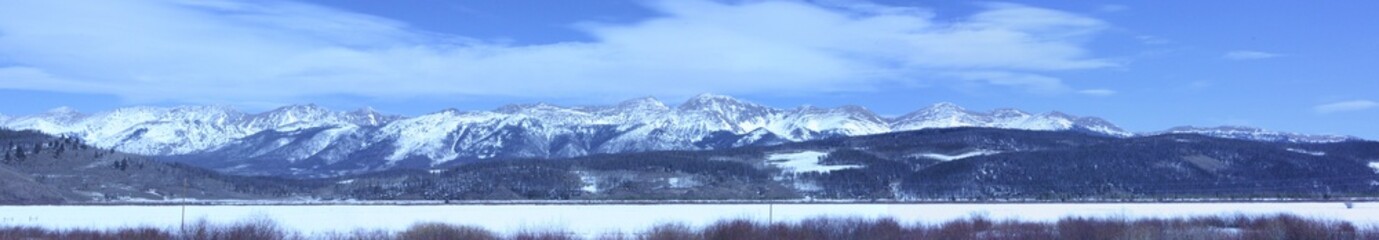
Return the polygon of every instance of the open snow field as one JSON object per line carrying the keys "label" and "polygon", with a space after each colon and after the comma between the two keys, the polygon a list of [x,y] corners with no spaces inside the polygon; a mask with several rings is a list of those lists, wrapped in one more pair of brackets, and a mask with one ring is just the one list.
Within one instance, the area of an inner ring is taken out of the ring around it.
{"label": "open snow field", "polygon": [[[993,219],[1017,219],[1037,221],[1053,221],[1066,216],[1123,217],[1169,217],[1232,214],[1266,214],[1289,213],[1309,217],[1350,221],[1362,226],[1379,225],[1379,202],[1357,202],[1354,209],[1346,209],[1342,203],[1123,203],[1038,204],[706,204],[622,205],[357,205],[304,205],[186,206],[188,221],[204,218],[211,222],[230,223],[253,217],[268,217],[289,228],[308,233],[336,231],[342,232],[360,228],[398,230],[417,222],[443,222],[478,226],[501,232],[513,232],[524,229],[541,230],[562,230],[588,235],[617,231],[630,232],[640,231],[655,224],[676,222],[698,227],[723,219],[740,218],[760,220],[790,221],[819,216],[864,217],[890,217],[905,222],[934,223],[981,214]],[[33,225],[60,228],[80,227],[97,228],[128,226],[148,226],[171,227],[179,225],[181,206],[0,206],[0,225]]]}

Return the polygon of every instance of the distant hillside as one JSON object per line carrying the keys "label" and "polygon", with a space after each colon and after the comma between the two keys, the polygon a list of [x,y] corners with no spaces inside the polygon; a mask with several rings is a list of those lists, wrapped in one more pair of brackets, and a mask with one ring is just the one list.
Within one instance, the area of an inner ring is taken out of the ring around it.
{"label": "distant hillside", "polygon": [[806,199],[929,201],[976,201],[1009,199],[1055,201],[1126,199],[1156,200],[1162,199],[1287,198],[1326,199],[1338,197],[1379,196],[1379,163],[1379,142],[1299,143],[1246,141],[1186,134],[1123,138],[1072,131],[1036,131],[984,128],[948,128],[703,151],[666,151],[591,155],[560,159],[497,159],[451,163],[428,169],[401,169],[321,179],[292,179],[223,175],[214,171],[86,146],[76,139],[53,137],[37,133],[0,130],[0,144],[6,148],[0,167],[0,203],[21,204],[181,198],[182,178],[191,186],[187,196],[197,199],[453,200],[731,200]]}
{"label": "distant hillside", "polygon": [[1068,131],[1059,132],[974,128],[937,129],[821,140],[764,147],[752,147],[707,151],[682,151],[595,155],[565,159],[504,160],[464,164],[428,172],[414,171],[339,178],[334,188],[343,196],[366,199],[757,199],[809,198],[824,199],[969,200],[1009,198],[1053,200],[1127,198],[1306,198],[1319,199],[1343,196],[1374,196],[1379,193],[1379,176],[1369,163],[1379,162],[1379,143],[1364,141],[1333,143],[1288,143],[1235,140],[1188,134],[1119,138]]}
{"label": "distant hillside", "polygon": [[[33,131],[0,130],[0,145],[4,150],[0,155],[0,203],[34,204],[115,200],[188,198],[195,199],[243,199],[282,198],[308,192],[312,188],[303,181],[275,181],[270,178],[253,178],[223,175],[215,172],[185,165],[155,161],[146,157],[97,148],[84,144],[79,139],[54,137]],[[185,195],[183,185],[185,179],[186,184]]]}

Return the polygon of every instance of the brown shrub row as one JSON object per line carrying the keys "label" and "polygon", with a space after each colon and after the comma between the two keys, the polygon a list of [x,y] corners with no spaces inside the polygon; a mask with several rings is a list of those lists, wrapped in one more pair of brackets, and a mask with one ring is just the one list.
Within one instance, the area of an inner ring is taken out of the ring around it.
{"label": "brown shrub row", "polygon": [[[1235,215],[1231,216],[1209,216],[1186,218],[1148,218],[1134,219],[1069,217],[1056,222],[996,221],[979,216],[936,224],[903,224],[892,219],[834,218],[815,218],[789,223],[769,223],[747,220],[724,220],[702,228],[696,228],[681,224],[661,224],[636,233],[604,233],[591,239],[632,240],[797,239],[801,240],[820,239],[1040,239],[1379,239],[1379,227],[1371,226],[1361,228],[1347,222],[1304,218],[1292,215],[1254,216]],[[122,239],[172,240],[181,239],[234,240],[244,239],[267,240],[313,239],[364,240],[420,239],[527,240],[583,239],[575,233],[562,231],[538,231],[526,230],[504,235],[478,227],[436,223],[418,223],[403,231],[361,230],[306,236],[286,229],[269,219],[255,218],[233,224],[217,225],[199,221],[182,228],[163,229],[150,227],[132,227],[102,230],[80,229],[52,229],[22,226],[0,227],[0,240],[19,239],[74,239],[89,240]]]}

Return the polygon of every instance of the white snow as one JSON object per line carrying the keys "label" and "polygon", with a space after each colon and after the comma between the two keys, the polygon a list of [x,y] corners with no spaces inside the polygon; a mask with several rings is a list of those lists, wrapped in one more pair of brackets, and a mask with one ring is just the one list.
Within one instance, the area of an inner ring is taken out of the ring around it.
{"label": "white snow", "polygon": [[919,154],[916,156],[927,158],[943,161],[950,161],[972,157],[978,156],[998,154],[1002,152],[997,151],[985,150],[976,150],[974,151],[968,152],[955,155],[950,155],[935,153],[927,153]]}
{"label": "white snow", "polygon": [[692,178],[680,177],[673,177],[665,179],[670,188],[690,188],[702,185],[700,182]]}
{"label": "white snow", "polygon": [[[89,115],[79,113],[69,109],[58,109],[45,113],[21,117],[4,123],[4,127],[15,129],[31,129],[51,134],[76,136],[97,147],[109,148],[116,147],[119,151],[150,155],[171,155],[192,153],[219,148],[241,138],[263,131],[289,132],[307,128],[330,126],[349,126],[355,117],[343,112],[335,112],[309,105],[286,107],[264,113],[249,115],[227,107],[217,106],[145,107],[140,106],[119,108]],[[307,149],[309,153],[318,152]]]}
{"label": "white snow", "polygon": [[[441,222],[476,226],[507,233],[528,229],[537,230],[563,230],[587,237],[614,231],[632,233],[662,223],[682,223],[694,227],[701,227],[723,219],[738,219],[792,221],[821,216],[874,218],[889,217],[904,223],[936,223],[978,215],[984,215],[994,220],[1014,219],[1030,221],[1053,221],[1070,216],[1099,217],[1176,217],[1214,215],[1267,215],[1287,213],[1308,217],[1349,221],[1361,227],[1379,226],[1379,203],[1359,202],[1351,210],[1338,203],[1155,203],[1035,204],[761,204],[665,204],[639,205],[635,204],[577,205],[524,204],[504,205],[333,205],[311,206],[254,205],[246,206],[186,206],[186,216],[189,221],[204,219],[213,223],[230,223],[253,217],[268,217],[288,228],[306,233],[343,232],[358,229],[401,230],[416,222]],[[177,227],[181,215],[180,206],[0,206],[0,225],[42,226],[56,228],[105,228],[129,226]]]}
{"label": "white snow", "polygon": [[984,113],[969,111],[951,103],[940,103],[900,117],[891,122],[891,128],[896,131],[915,130],[935,128],[976,127],[1051,131],[1072,129],[1076,127],[1083,127],[1088,130],[1115,136],[1133,136],[1134,134],[1118,129],[1113,126],[1094,123],[1080,124],[1076,123],[1082,119],[1060,113],[1054,112],[1035,115],[1012,109],[999,109]]}
{"label": "white snow", "polygon": [[782,169],[787,172],[794,173],[817,172],[830,172],[836,170],[855,168],[860,168],[860,165],[821,165],[819,162],[823,156],[825,156],[829,153],[817,151],[802,151],[804,152],[786,153],[779,153],[773,154],[768,157],[768,162]]}
{"label": "white snow", "polygon": [[1316,156],[1323,156],[1327,153],[1320,151],[1310,151],[1302,149],[1291,148],[1287,148],[1286,150],[1292,152],[1300,153],[1305,154]]}
{"label": "white snow", "polygon": [[581,188],[582,191],[590,193],[598,193],[598,178],[586,172],[579,171],[574,172],[578,175],[581,181],[584,184]]}

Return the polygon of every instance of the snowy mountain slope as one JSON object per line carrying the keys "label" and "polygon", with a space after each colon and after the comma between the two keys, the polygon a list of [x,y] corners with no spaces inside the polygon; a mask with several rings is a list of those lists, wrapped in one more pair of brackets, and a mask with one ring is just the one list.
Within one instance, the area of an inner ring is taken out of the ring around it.
{"label": "snowy mountain slope", "polygon": [[[896,118],[884,118],[858,105],[829,108],[806,106],[790,109],[777,109],[721,95],[702,94],[673,107],[651,97],[634,99],[608,106],[565,107],[545,103],[509,105],[490,111],[463,111],[452,109],[411,117],[388,116],[366,108],[355,111],[335,111],[314,105],[291,105],[252,115],[220,106],[130,107],[87,115],[65,107],[34,115],[0,118],[0,126],[82,138],[92,145],[140,154],[165,156],[176,155],[181,161],[237,173],[328,175],[340,172],[391,168],[401,166],[434,166],[457,161],[502,158],[546,158],[663,150],[699,150],[768,145],[837,137],[866,135],[934,128],[977,127],[1053,131],[1070,130],[1119,137],[1134,136],[1107,121],[1093,117],[1077,117],[1057,112],[1034,114],[1014,109],[999,109],[988,112],[969,111],[953,103],[939,103]],[[1213,136],[1272,141],[1306,141],[1299,137],[1265,138],[1247,134],[1207,134]]]}
{"label": "snowy mountain slope", "polygon": [[1032,114],[1014,109],[999,109],[988,112],[976,112],[967,110],[955,104],[943,102],[902,116],[890,122],[893,131],[904,131],[934,128],[971,127],[980,127],[1033,130],[1081,130],[1113,136],[1126,137],[1135,135],[1103,120],[1093,117],[1076,117],[1058,112],[1053,112],[1042,114]]}
{"label": "snowy mountain slope", "polygon": [[889,123],[884,119],[862,107],[849,105],[831,109],[806,106],[791,110],[781,117],[780,121],[775,121],[765,127],[772,132],[779,134],[789,140],[798,141],[828,137],[866,135],[890,132],[891,128]]}
{"label": "snowy mountain slope", "polygon": [[128,107],[87,115],[68,108],[60,108],[39,114],[11,119],[2,125],[7,128],[19,130],[36,130],[51,134],[78,137],[97,147],[112,148],[126,152],[148,155],[170,155],[196,153],[221,147],[235,140],[264,131],[286,132],[309,128],[331,126],[339,127],[360,126],[371,126],[386,123],[396,118],[370,112],[355,112],[349,113],[335,112],[313,105],[295,105],[281,108],[258,114],[250,115],[228,107],[218,106],[184,106],[168,108],[156,107]]}
{"label": "snowy mountain slope", "polygon": [[[939,124],[943,119],[921,122],[913,119],[903,122],[883,118],[862,107],[848,106],[835,108],[803,107],[787,110],[772,108],[720,95],[704,94],[672,107],[653,98],[632,99],[612,106],[568,107],[541,103],[504,106],[491,111],[470,111],[448,110],[394,121],[384,126],[357,130],[358,137],[343,138],[325,149],[320,145],[291,144],[304,139],[332,139],[319,136],[331,131],[306,131],[295,134],[274,134],[232,144],[254,147],[230,147],[208,151],[210,156],[271,156],[257,160],[264,172],[274,172],[283,165],[305,168],[336,169],[342,168],[299,165],[296,159],[315,159],[307,163],[366,165],[370,168],[383,169],[420,162],[425,166],[443,165],[452,162],[499,158],[545,158],[665,150],[698,150],[767,145],[835,137],[866,135],[892,132],[901,123],[928,124],[923,128],[939,128],[969,126],[1045,130],[1091,129],[1099,126],[1083,126],[1077,121],[1089,121],[1057,113],[1033,115],[1013,110],[996,111],[990,114],[970,114],[977,119],[965,124]],[[961,109],[952,104],[941,104],[926,109],[933,114],[953,114],[944,109]],[[220,169],[251,172],[255,166],[222,165]],[[248,149],[274,149],[267,155],[248,151]],[[276,149],[294,147],[307,148],[311,150],[285,151]],[[1102,132],[1107,135],[1126,136],[1121,132]],[[1103,129],[1120,130],[1107,123]],[[306,155],[283,155],[283,153],[297,153]],[[279,145],[252,142],[285,143]],[[1098,118],[1092,123],[1103,124]]]}
{"label": "snowy mountain slope", "polygon": [[11,129],[34,130],[50,133],[56,133],[67,132],[70,125],[86,116],[73,109],[66,107],[59,107],[42,113],[26,116],[20,116],[14,117],[5,122],[4,126]]}

